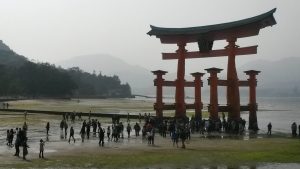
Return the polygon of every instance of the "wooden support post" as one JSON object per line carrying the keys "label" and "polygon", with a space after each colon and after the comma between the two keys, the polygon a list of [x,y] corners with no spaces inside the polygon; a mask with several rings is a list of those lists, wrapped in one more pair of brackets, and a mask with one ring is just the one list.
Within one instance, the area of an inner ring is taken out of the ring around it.
{"label": "wooden support post", "polygon": [[237,38],[227,39],[228,45],[226,48],[228,51],[228,60],[227,79],[227,84],[228,82],[227,89],[227,106],[229,107],[228,118],[230,120],[239,120],[240,118],[240,101],[239,86],[239,82],[236,69],[235,59],[236,53],[236,49],[239,47],[235,45],[236,39]]}
{"label": "wooden support post", "polygon": [[249,125],[248,129],[253,130],[258,130],[257,116],[257,112],[256,93],[256,88],[257,84],[256,75],[257,75],[261,72],[260,71],[250,70],[249,71],[245,71],[245,72],[249,77],[248,81],[249,83]]}
{"label": "wooden support post", "polygon": [[175,117],[180,119],[182,118],[186,118],[186,114],[185,95],[185,90],[184,92],[185,80],[184,78],[185,74],[185,53],[187,52],[185,48],[186,43],[178,43],[178,50],[175,52],[177,52],[179,56],[178,61],[177,76],[176,83],[175,104],[176,106]]}
{"label": "wooden support post", "polygon": [[205,73],[196,72],[195,73],[191,73],[192,76],[195,77],[194,83],[195,87],[195,104],[194,102],[195,110],[195,119],[198,120],[202,120],[202,114],[203,104],[201,98],[201,87],[203,86],[203,82],[202,82],[201,78],[204,74]]}
{"label": "wooden support post", "polygon": [[204,69],[209,73],[210,73],[209,81],[210,87],[210,103],[208,108],[209,110],[210,115],[210,119],[214,121],[218,120],[218,89],[217,91],[218,85],[218,80],[217,73],[220,73],[223,69],[214,68],[210,68],[208,69]]}
{"label": "wooden support post", "polygon": [[166,71],[158,70],[156,71],[152,71],[153,74],[157,76],[155,80],[154,79],[154,83],[156,86],[156,103],[154,104],[154,108],[156,111],[156,115],[158,118],[162,118],[163,116],[163,110],[164,106],[163,99],[163,90],[162,86],[163,88],[164,79],[161,77],[167,73]]}

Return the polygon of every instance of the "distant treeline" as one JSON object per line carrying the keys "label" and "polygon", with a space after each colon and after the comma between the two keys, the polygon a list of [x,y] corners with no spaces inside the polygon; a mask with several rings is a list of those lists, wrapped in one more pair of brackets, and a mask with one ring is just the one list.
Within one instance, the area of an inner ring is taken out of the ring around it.
{"label": "distant treeline", "polygon": [[99,74],[98,75],[85,72],[76,67],[66,70],[47,63],[35,63],[27,60],[25,57],[18,55],[12,51],[0,51],[0,96],[5,97],[28,97],[32,98],[47,97],[63,98],[70,97],[91,97],[95,98],[112,97],[131,97],[131,90],[129,84],[122,84],[117,75],[112,77]]}

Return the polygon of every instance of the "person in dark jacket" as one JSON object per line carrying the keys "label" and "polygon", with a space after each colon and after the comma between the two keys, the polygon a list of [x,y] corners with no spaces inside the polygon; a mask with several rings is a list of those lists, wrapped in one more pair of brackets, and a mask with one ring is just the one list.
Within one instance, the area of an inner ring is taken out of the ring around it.
{"label": "person in dark jacket", "polygon": [[268,129],[268,133],[266,134],[271,135],[272,126],[271,122],[267,125]]}
{"label": "person in dark jacket", "polygon": [[103,148],[104,144],[104,138],[105,132],[103,128],[101,127],[99,131],[99,146],[102,146]]}
{"label": "person in dark jacket", "polygon": [[71,125],[70,131],[69,142],[68,140],[69,144],[72,136],[73,139],[75,144],[74,131],[74,130],[72,126]]}

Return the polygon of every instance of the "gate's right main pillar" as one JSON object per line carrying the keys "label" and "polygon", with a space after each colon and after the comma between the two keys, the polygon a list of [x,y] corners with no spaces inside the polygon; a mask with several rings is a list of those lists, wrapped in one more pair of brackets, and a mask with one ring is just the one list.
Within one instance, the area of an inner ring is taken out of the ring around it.
{"label": "gate's right main pillar", "polygon": [[227,39],[228,45],[226,48],[228,52],[228,56],[227,81],[228,82],[227,89],[227,105],[229,109],[228,114],[228,120],[239,120],[240,118],[240,100],[239,87],[239,83],[237,74],[235,60],[237,44],[236,46],[235,41],[236,43],[236,38]]}
{"label": "gate's right main pillar", "polygon": [[195,92],[194,90],[195,94],[195,104],[194,102],[195,108],[195,116],[196,120],[202,120],[202,113],[203,105],[201,97],[201,88],[203,85],[201,78],[204,74],[205,73],[196,72],[195,73],[191,73],[191,75],[195,78],[194,82],[195,88]]}
{"label": "gate's right main pillar", "polygon": [[217,121],[219,119],[218,114],[218,80],[217,73],[219,73],[224,69],[212,68],[208,68],[210,69],[205,69],[209,74],[210,72],[210,76],[208,80],[210,87],[210,101],[209,108],[208,106],[210,116],[209,118],[214,121]]}
{"label": "gate's right main pillar", "polygon": [[245,71],[245,72],[249,77],[248,81],[249,83],[249,125],[248,129],[253,130],[258,130],[257,115],[256,110],[257,112],[256,94],[256,88],[257,84],[256,75],[257,75],[261,72],[260,71],[250,70],[249,71]]}
{"label": "gate's right main pillar", "polygon": [[175,84],[176,82],[175,101],[175,117],[178,118],[186,118],[186,110],[185,97],[185,93],[184,89],[185,85],[185,77],[184,79],[185,73],[185,54],[187,50],[185,49],[186,43],[181,42],[177,44],[178,46],[178,50],[176,51],[179,57],[178,58],[177,78]]}

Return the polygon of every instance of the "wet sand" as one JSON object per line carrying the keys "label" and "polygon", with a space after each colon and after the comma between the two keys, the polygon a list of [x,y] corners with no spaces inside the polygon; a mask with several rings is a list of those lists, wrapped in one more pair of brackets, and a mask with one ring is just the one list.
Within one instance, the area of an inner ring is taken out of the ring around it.
{"label": "wet sand", "polygon": [[[20,158],[13,156],[15,149],[6,146],[6,130],[22,126],[24,121],[24,117],[23,113],[5,112],[0,112],[0,145],[0,154],[1,168],[103,168],[227,168],[227,165],[233,168],[282,168],[282,164],[287,169],[300,168],[300,153],[291,152],[294,156],[289,157],[289,151],[296,148],[300,149],[300,141],[290,138],[289,134],[281,133],[276,133],[271,137],[267,137],[262,130],[258,135],[247,133],[243,136],[231,136],[224,134],[203,135],[197,134],[193,134],[191,139],[187,144],[187,149],[173,147],[169,136],[163,138],[156,134],[155,141],[155,146],[148,145],[146,141],[139,137],[132,136],[129,140],[125,131],[124,138],[117,142],[108,142],[105,136],[105,147],[99,147],[97,137],[91,137],[91,139],[81,143],[79,132],[82,122],[77,120],[75,123],[68,122],[69,129],[72,125],[75,129],[76,144],[72,142],[69,144],[66,139],[61,139],[59,125],[63,116],[39,114],[27,114],[29,152],[28,161],[24,161]],[[43,160],[38,158],[40,139],[46,140],[46,131],[45,127],[48,120],[50,123],[50,134],[45,146],[45,155],[46,159]],[[275,153],[282,156],[284,159],[276,159],[276,157],[268,158],[268,156],[255,159],[245,156],[249,153],[267,153],[276,149]],[[111,119],[107,118],[97,118],[105,128],[111,124]],[[233,159],[228,161],[228,156],[233,154]],[[121,119],[125,126],[127,125],[126,119]],[[246,157],[239,160],[239,154]],[[141,110],[138,105],[135,113]],[[61,109],[62,104],[60,102],[58,107]],[[132,119],[131,124],[137,122]],[[134,162],[135,158],[141,162]],[[293,145],[293,147],[285,147],[288,145]],[[130,107],[137,103],[131,103]],[[45,106],[41,104],[36,107]],[[297,164],[286,164],[288,162]],[[220,159],[213,159],[218,156]],[[227,156],[224,152],[229,152]],[[49,103],[53,105],[58,103]],[[114,109],[119,109],[115,106]],[[185,158],[181,159],[182,155]],[[87,117],[82,118],[87,119]]]}

